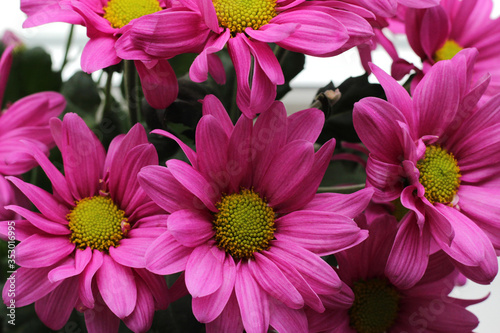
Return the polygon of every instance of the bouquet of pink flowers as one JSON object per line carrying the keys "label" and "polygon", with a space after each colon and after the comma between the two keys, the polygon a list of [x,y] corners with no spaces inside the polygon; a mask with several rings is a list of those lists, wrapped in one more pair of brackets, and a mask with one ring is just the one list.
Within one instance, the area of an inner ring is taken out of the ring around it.
{"label": "bouquet of pink flowers", "polygon": [[[81,54],[81,70],[67,80],[51,68],[50,56],[41,48],[29,48],[13,37],[3,39],[0,66],[0,221],[3,315],[0,321],[5,332],[45,332],[54,331],[101,333],[133,332],[292,333],[363,333],[472,332],[480,322],[466,307],[487,300],[454,298],[450,293],[468,280],[488,286],[497,275],[500,242],[500,20],[492,17],[493,0],[21,0],[25,29],[57,21],[84,27],[89,38]],[[304,70],[305,56],[332,57],[357,47],[365,74],[336,85],[329,84],[310,97],[310,109],[288,113],[281,99],[294,91],[289,82]],[[419,64],[402,58],[393,41],[395,34],[405,34]],[[377,47],[391,58],[391,73],[384,72],[371,57]]]}

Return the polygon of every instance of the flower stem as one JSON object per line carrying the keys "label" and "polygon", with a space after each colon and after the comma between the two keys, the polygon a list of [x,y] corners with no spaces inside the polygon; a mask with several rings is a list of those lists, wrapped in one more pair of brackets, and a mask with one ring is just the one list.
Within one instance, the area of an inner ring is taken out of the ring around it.
{"label": "flower stem", "polygon": [[105,101],[103,113],[107,115],[110,111],[111,107],[111,91],[112,81],[113,71],[108,71],[107,74],[107,76],[105,88]]}
{"label": "flower stem", "polygon": [[66,44],[65,52],[62,65],[61,66],[60,71],[62,74],[62,72],[68,61],[68,57],[70,46],[71,46],[74,29],[74,25],[72,25],[71,24],[69,33]]}
{"label": "flower stem", "polygon": [[325,193],[329,192],[340,193],[352,193],[361,189],[365,188],[365,184],[354,184],[352,185],[343,185],[331,186],[319,187],[317,191],[317,193]]}
{"label": "flower stem", "polygon": [[138,122],[138,113],[140,109],[139,104],[139,98],[137,82],[137,75],[135,65],[132,60],[124,60],[124,73],[126,94],[127,104],[128,102],[129,115],[131,127]]}

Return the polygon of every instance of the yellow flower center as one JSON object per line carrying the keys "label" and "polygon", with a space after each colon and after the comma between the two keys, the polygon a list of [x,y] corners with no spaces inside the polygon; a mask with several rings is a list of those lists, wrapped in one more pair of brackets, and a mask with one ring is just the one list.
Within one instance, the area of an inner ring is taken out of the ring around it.
{"label": "yellow flower center", "polygon": [[459,44],[452,40],[447,40],[443,46],[438,50],[435,53],[433,58],[435,62],[437,62],[443,60],[448,60],[452,59],[455,55],[463,49]]}
{"label": "yellow flower center", "polygon": [[440,203],[447,204],[452,202],[458,190],[460,183],[460,169],[453,154],[448,152],[443,148],[438,145],[431,145],[426,148],[424,158],[417,162],[417,167],[420,172],[419,180],[425,189],[425,197],[432,203]]}
{"label": "yellow flower center", "polygon": [[252,190],[242,189],[239,193],[235,193],[230,195],[224,195],[216,205],[218,211],[215,215],[213,222],[213,228],[215,232],[215,239],[219,248],[223,249],[235,259],[253,258],[253,253],[269,249],[271,240],[274,239],[274,231],[276,230],[274,226],[275,214],[272,208],[268,206],[265,200]]}
{"label": "yellow flower center", "polygon": [[351,327],[359,333],[383,333],[393,325],[398,317],[400,296],[396,289],[385,280],[375,278],[366,281],[362,280],[354,282],[353,289],[355,297],[353,305],[349,310],[350,323]]}
{"label": "yellow flower center", "polygon": [[104,18],[109,21],[113,28],[121,28],[126,25],[132,20],[162,10],[158,0],[110,0],[107,5],[103,9],[105,13]]}
{"label": "yellow flower center", "polygon": [[276,0],[212,0],[214,5],[219,23],[220,26],[227,28],[231,31],[233,35],[244,32],[245,28],[251,27],[255,30],[268,23],[271,19],[277,15],[275,8],[276,4]]}
{"label": "yellow flower center", "polygon": [[72,232],[70,239],[78,248],[83,249],[88,247],[102,251],[106,251],[111,247],[117,247],[121,239],[125,236],[130,227],[125,216],[125,212],[117,207],[111,198],[102,196],[96,196],[92,197],[88,197],[76,202],[76,205],[66,217],[69,222],[69,228]]}

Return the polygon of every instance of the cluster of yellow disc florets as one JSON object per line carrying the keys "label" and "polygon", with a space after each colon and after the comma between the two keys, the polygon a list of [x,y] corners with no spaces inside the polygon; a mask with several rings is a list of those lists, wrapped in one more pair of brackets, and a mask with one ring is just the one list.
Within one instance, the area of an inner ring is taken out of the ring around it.
{"label": "cluster of yellow disc florets", "polygon": [[159,0],[112,0],[103,8],[104,12],[103,17],[109,21],[112,27],[117,28],[121,28],[126,25],[132,20],[162,10],[158,1]]}
{"label": "cluster of yellow disc florets", "polygon": [[216,205],[218,211],[215,215],[213,222],[213,228],[215,232],[215,239],[218,246],[236,259],[248,258],[252,258],[254,253],[268,249],[271,241],[274,237],[275,226],[274,228],[275,213],[259,195],[252,190],[242,189],[239,193],[235,193],[230,195],[224,195]]}
{"label": "cluster of yellow disc florets", "polygon": [[244,32],[245,28],[251,27],[255,30],[266,24],[277,15],[275,8],[276,4],[276,0],[213,0],[214,5],[219,23],[220,26],[227,28],[234,34]]}
{"label": "cluster of yellow disc florets", "polygon": [[459,166],[453,154],[448,152],[443,148],[438,145],[431,145],[426,148],[424,158],[417,162],[417,167],[420,173],[419,181],[423,186],[425,190],[424,196],[432,203],[439,203],[448,204],[452,202],[459,188],[461,175]]}
{"label": "cluster of yellow disc florets", "polygon": [[435,52],[433,59],[433,60],[437,62],[443,60],[448,60],[452,59],[455,55],[463,49],[459,44],[452,40],[447,40],[443,46]]}
{"label": "cluster of yellow disc florets", "polygon": [[85,198],[76,202],[76,205],[66,217],[69,222],[69,228],[72,232],[70,239],[78,248],[83,249],[88,247],[102,251],[106,251],[111,247],[115,247],[119,245],[119,241],[125,236],[124,232],[128,224],[125,212],[116,206],[111,198],[103,196],[94,196]]}

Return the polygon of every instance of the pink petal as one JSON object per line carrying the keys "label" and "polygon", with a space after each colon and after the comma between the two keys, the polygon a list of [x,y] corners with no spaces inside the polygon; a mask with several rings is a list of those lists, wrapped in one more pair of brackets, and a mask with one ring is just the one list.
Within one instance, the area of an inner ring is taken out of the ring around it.
{"label": "pink petal", "polygon": [[390,279],[391,283],[400,288],[405,289],[413,287],[423,276],[427,267],[429,256],[431,235],[430,235],[427,224],[422,232],[419,227],[414,214],[407,214],[402,221],[395,239],[394,244],[388,259],[385,271],[386,276]]}
{"label": "pink petal", "polygon": [[246,332],[250,333],[265,332],[268,330],[270,316],[268,296],[261,288],[254,279],[246,263],[240,263],[237,268],[235,287],[235,292],[238,302],[241,314],[242,321]]}
{"label": "pink petal", "polygon": [[127,317],[123,319],[124,322],[127,326],[130,329],[134,332],[147,332],[151,327],[153,320],[153,316],[155,311],[154,300],[152,295],[146,284],[140,279],[136,279],[137,297],[137,304],[133,312]]}
{"label": "pink petal", "polygon": [[236,124],[232,133],[229,139],[228,152],[227,161],[228,159],[227,169],[231,176],[230,181],[229,192],[239,192],[241,187],[249,188],[252,184],[251,163],[254,151],[251,144],[253,125],[252,120],[246,117],[240,117]]}
{"label": "pink petal", "polygon": [[274,43],[279,42],[287,38],[296,31],[300,24],[296,23],[291,23],[277,24],[269,23],[264,25],[257,30],[253,30],[251,27],[245,28],[245,33],[252,38],[259,41],[267,43]]}
{"label": "pink petal", "polygon": [[279,332],[287,333],[302,332],[308,332],[308,323],[306,315],[302,309],[299,310],[293,309],[281,303],[274,300],[270,300],[270,325]]}
{"label": "pink petal", "polygon": [[138,72],[145,98],[149,105],[156,109],[164,109],[177,99],[178,89],[177,79],[175,73],[167,60],[158,60],[154,67],[150,68],[144,65],[142,61],[136,61],[134,62]]}
{"label": "pink petal", "polygon": [[204,115],[211,115],[216,118],[219,124],[222,128],[228,137],[230,137],[232,132],[233,132],[234,126],[227,112],[219,99],[215,95],[209,94],[211,95],[206,95],[202,102],[203,106],[202,110]]}
{"label": "pink petal", "polygon": [[54,235],[67,235],[71,234],[71,230],[69,230],[68,226],[64,224],[58,223],[47,219],[42,215],[38,213],[33,212],[29,210],[19,206],[6,206],[6,208],[17,213],[29,221],[32,225],[41,230],[47,233]]}
{"label": "pink petal", "polygon": [[96,279],[99,290],[106,304],[115,315],[122,319],[130,315],[136,306],[137,298],[137,289],[132,270],[117,263],[108,255],[103,255],[103,263],[96,273]]}
{"label": "pink petal", "polygon": [[74,198],[79,200],[87,197],[91,197],[98,193],[99,184],[99,180],[102,176],[102,168],[104,164],[104,151],[101,144],[93,132],[88,128],[83,119],[73,113],[69,113],[64,116],[62,131],[63,143],[61,151],[63,158],[65,175]]}
{"label": "pink petal", "polygon": [[58,330],[62,329],[68,320],[77,302],[78,296],[78,289],[74,287],[78,283],[77,278],[71,278],[64,281],[54,290],[42,298],[35,302],[35,309],[38,316],[44,324],[53,330]]}
{"label": "pink petal", "polygon": [[206,324],[206,333],[242,333],[244,329],[241,317],[240,310],[236,297],[234,292],[233,292],[220,316],[213,321]]}
{"label": "pink petal", "polygon": [[214,217],[205,212],[190,210],[181,210],[173,213],[168,219],[168,228],[170,233],[178,242],[187,247],[195,247],[207,241],[214,236],[214,232],[212,229],[213,225],[211,221]]}
{"label": "pink petal", "polygon": [[143,268],[146,266],[146,262],[145,255],[147,250],[151,244],[152,238],[126,238],[121,240],[118,247],[111,247],[109,250],[109,255],[119,264],[128,267],[139,268]]}
{"label": "pink petal", "polygon": [[189,256],[193,249],[181,245],[169,232],[165,232],[152,243],[150,247],[146,252],[146,268],[153,273],[164,275],[176,273],[184,270],[186,266]]}
{"label": "pink petal", "polygon": [[287,142],[290,142],[294,140],[305,140],[311,142],[315,142],[319,136],[322,130],[325,119],[324,113],[317,109],[308,109],[293,113],[287,119]]}
{"label": "pink petal", "polygon": [[7,280],[3,288],[3,292],[2,296],[5,304],[9,304],[11,299],[15,299],[15,307],[22,307],[31,304],[47,295],[61,284],[61,281],[54,283],[50,282],[47,276],[49,272],[54,267],[46,267],[33,269],[29,268],[19,267]]}
{"label": "pink petal", "polygon": [[119,63],[122,59],[117,56],[114,46],[116,41],[115,37],[111,37],[108,35],[94,36],[87,42],[82,52],[81,59],[81,64],[82,70],[88,73],[92,73],[96,71]]}
{"label": "pink petal", "polygon": [[220,195],[218,191],[216,184],[210,183],[202,174],[181,160],[171,160],[167,161],[167,166],[171,173],[177,181],[185,187],[198,198],[199,198],[208,209],[214,212],[217,211],[214,204]]}
{"label": "pink petal", "polygon": [[248,266],[254,278],[265,291],[272,297],[278,300],[288,307],[295,309],[301,309],[304,305],[304,300],[301,295],[290,281],[286,277],[280,269],[273,262],[265,256],[259,253],[255,253],[255,261],[251,260],[248,262]]}
{"label": "pink petal", "polygon": [[98,250],[93,250],[92,257],[91,261],[84,270],[79,281],[78,290],[79,288],[79,297],[85,307],[89,308],[93,308],[95,304],[95,300],[93,295],[92,285],[92,281],[94,276],[98,269],[102,266],[103,262],[103,254]]}
{"label": "pink petal", "polygon": [[434,54],[444,43],[447,39],[449,35],[451,23],[450,23],[447,15],[443,7],[439,6],[435,6],[435,7],[427,9],[423,15],[420,32],[421,45],[429,60],[433,58]]}
{"label": "pink petal", "polygon": [[175,179],[166,167],[150,165],[142,168],[138,175],[138,180],[142,188],[151,199],[159,206],[168,212],[172,213],[179,210],[193,208],[196,204],[203,205],[197,198]]}
{"label": "pink petal", "polygon": [[92,258],[92,249],[88,247],[84,250],[77,249],[75,252],[75,258],[68,261],[68,265],[61,265],[53,269],[48,275],[49,281],[56,282],[60,280],[66,279],[73,276],[80,275],[90,262]]}
{"label": "pink petal", "polygon": [[21,190],[26,196],[46,218],[55,222],[67,225],[68,222],[65,217],[69,212],[68,208],[62,204],[56,201],[52,195],[45,191],[31,184],[23,182],[22,180],[16,177],[5,177]]}
{"label": "pink petal", "polygon": [[185,280],[187,289],[194,298],[206,296],[212,294],[219,289],[222,284],[224,270],[225,252],[216,248],[217,247],[204,244],[195,248],[189,257],[186,267],[185,274]]}
{"label": "pink petal", "polygon": [[227,256],[224,262],[222,283],[219,289],[212,294],[202,297],[196,297],[192,299],[192,307],[193,313],[197,320],[203,323],[209,323],[213,321],[222,314],[229,305],[228,303],[231,295],[233,293],[236,275],[236,269],[233,257]]}
{"label": "pink petal", "polygon": [[89,333],[102,333],[117,332],[120,324],[120,319],[101,301],[93,308],[91,308],[84,311],[85,321],[85,325]]}
{"label": "pink petal", "polygon": [[67,256],[73,252],[75,248],[75,244],[71,243],[67,237],[58,237],[39,235],[35,234],[21,242],[16,248],[16,263],[21,266],[29,268],[35,268],[51,266]]}
{"label": "pink petal", "polygon": [[[175,295],[174,291],[176,287],[176,282],[169,291],[164,277],[152,273],[145,269],[134,269],[135,273],[140,276],[141,279],[136,278],[136,283],[139,284],[140,279],[148,287],[150,293],[153,297],[157,309],[161,309],[163,310],[167,308],[170,302],[177,300],[171,297]],[[183,295],[187,295],[187,291],[186,293]]]}
{"label": "pink petal", "polygon": [[326,211],[354,218],[362,212],[368,205],[373,194],[373,188],[367,188],[350,194],[328,193],[319,193],[302,209],[305,210]]}
{"label": "pink petal", "polygon": [[221,35],[212,34],[209,38],[202,52],[196,57],[191,66],[189,70],[189,75],[191,79],[195,82],[202,82],[207,80],[208,76],[210,61],[210,56],[215,53],[221,50],[226,44],[230,37],[230,30],[226,29]]}
{"label": "pink petal", "polygon": [[367,231],[360,229],[352,219],[335,213],[316,211],[296,211],[280,217],[276,221],[276,239],[293,243],[305,249],[322,256],[341,251],[356,245],[363,241],[368,235]]}
{"label": "pink petal", "polygon": [[230,176],[226,170],[227,164],[227,159],[228,137],[216,118],[210,115],[206,115],[201,118],[197,125],[195,139],[198,157],[199,156],[198,169],[205,178],[213,183],[212,186],[216,187],[218,191],[225,192],[228,185]]}
{"label": "pink petal", "polygon": [[161,135],[171,139],[175,141],[180,147],[181,148],[191,164],[194,168],[197,168],[197,156],[193,149],[184,143],[179,139],[173,135],[163,130],[154,130],[150,133]]}

